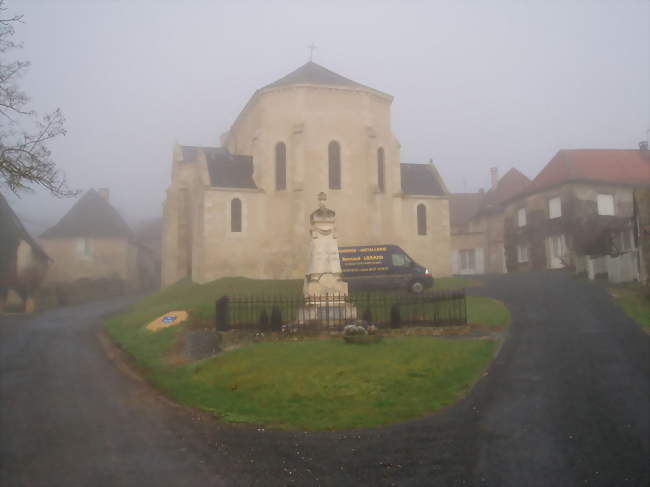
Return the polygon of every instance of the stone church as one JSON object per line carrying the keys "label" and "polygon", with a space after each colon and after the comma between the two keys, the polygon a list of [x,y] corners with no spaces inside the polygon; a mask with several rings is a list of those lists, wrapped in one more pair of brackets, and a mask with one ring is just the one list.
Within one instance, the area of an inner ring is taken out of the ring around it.
{"label": "stone church", "polygon": [[448,190],[433,164],[405,164],[400,162],[400,143],[391,131],[390,116],[392,96],[346,78],[310,61],[284,77],[257,90],[220,141],[220,147],[174,146],[171,181],[164,204],[162,256],[162,283],[164,287],[186,277],[201,284],[225,276],[284,279],[305,277],[309,245],[309,214],[318,207],[317,194],[326,192],[328,207],[336,211],[339,245],[397,244],[435,276],[450,275],[450,234]]}

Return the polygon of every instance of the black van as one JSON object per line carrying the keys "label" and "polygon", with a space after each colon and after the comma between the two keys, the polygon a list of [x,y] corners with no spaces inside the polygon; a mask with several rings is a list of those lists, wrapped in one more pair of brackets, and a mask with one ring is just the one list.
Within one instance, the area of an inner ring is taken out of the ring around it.
{"label": "black van", "polygon": [[428,269],[417,264],[397,245],[376,245],[367,246],[339,247],[339,253],[343,279],[348,283],[351,290],[378,289],[405,289],[418,294],[433,286],[433,278]]}

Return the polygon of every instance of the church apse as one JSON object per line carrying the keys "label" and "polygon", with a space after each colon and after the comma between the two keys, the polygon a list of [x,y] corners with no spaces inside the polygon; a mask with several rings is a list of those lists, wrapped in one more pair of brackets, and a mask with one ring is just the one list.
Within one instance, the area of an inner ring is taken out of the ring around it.
{"label": "church apse", "polygon": [[[372,243],[398,243],[410,253],[415,247],[418,259],[440,275],[449,273],[442,262],[449,262],[449,251],[443,256],[433,255],[449,243],[443,226],[432,224],[426,238],[417,235],[417,228],[410,223],[416,218],[416,209],[407,203],[416,188],[419,199],[446,199],[446,192],[428,172],[414,177],[420,186],[415,188],[403,183],[399,143],[390,130],[391,96],[343,77],[314,63],[308,63],[296,71],[256,91],[223,139],[224,147],[203,147],[206,161],[185,165],[190,170],[199,170],[198,165],[206,164],[211,182],[203,191],[190,187],[191,194],[203,199],[203,225],[195,230],[193,247],[201,249],[200,256],[193,259],[191,276],[201,282],[230,275],[260,278],[301,278],[305,270],[303,237],[309,228],[309,209],[313,204],[313,195],[326,191],[329,205],[341,215],[338,225],[345,245]],[[242,195],[242,227],[248,230],[237,237],[226,228],[229,216],[225,210],[235,191]],[[443,204],[432,203],[426,217],[432,221],[444,214]],[[175,254],[169,259],[185,259]]]}

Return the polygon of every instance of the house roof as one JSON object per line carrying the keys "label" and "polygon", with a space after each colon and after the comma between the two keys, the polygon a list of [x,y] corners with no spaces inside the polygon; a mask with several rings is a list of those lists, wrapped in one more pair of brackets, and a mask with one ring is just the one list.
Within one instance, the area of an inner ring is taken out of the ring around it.
{"label": "house roof", "polygon": [[574,150],[560,150],[535,178],[530,186],[530,191],[536,191],[565,183],[579,181],[611,183],[630,185],[643,185],[650,184],[650,160],[642,154],[640,150],[590,149],[578,149]]}
{"label": "house roof", "polygon": [[515,168],[511,168],[498,182],[495,188],[491,189],[485,193],[459,193],[449,195],[450,199],[450,225],[464,225],[471,219],[476,216],[494,209],[500,209],[504,202],[525,190],[530,184],[530,180],[523,174]]}
{"label": "house roof", "polygon": [[489,190],[485,195],[481,211],[489,210],[491,208],[497,207],[501,205],[505,202],[528,188],[531,183],[530,179],[515,168],[511,168],[497,183],[496,187]]}
{"label": "house roof", "polygon": [[116,210],[94,189],[89,189],[57,223],[42,234],[40,238],[87,238],[91,237],[98,238],[111,238],[118,237],[131,238],[132,234],[130,228]]}
{"label": "house roof", "polygon": [[316,63],[310,61],[283,77],[263,87],[262,89],[284,86],[302,84],[309,84],[333,86],[344,86],[362,88],[370,88],[342,76]]}
{"label": "house roof", "polygon": [[35,239],[31,236],[13,210],[3,195],[0,192],[0,226],[4,242],[11,241],[13,245],[17,245],[21,239],[29,243],[34,251],[49,259],[45,252]]}
{"label": "house roof", "polygon": [[452,226],[463,225],[468,222],[471,218],[475,216],[482,205],[485,197],[485,193],[457,193],[449,195],[449,201],[450,223]]}
{"label": "house roof", "polygon": [[407,194],[445,196],[447,192],[434,167],[430,164],[416,164],[402,163],[400,166],[402,191]]}

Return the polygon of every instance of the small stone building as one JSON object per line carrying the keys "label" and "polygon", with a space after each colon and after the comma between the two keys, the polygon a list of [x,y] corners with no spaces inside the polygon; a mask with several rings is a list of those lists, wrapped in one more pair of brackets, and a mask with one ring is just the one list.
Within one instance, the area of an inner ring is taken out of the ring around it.
{"label": "small stone building", "polygon": [[50,259],[40,245],[31,237],[2,194],[0,192],[0,311],[13,301],[25,311],[30,312],[34,310],[34,293],[41,283],[48,270]]}
{"label": "small stone building", "polygon": [[489,273],[506,273],[504,245],[503,241],[505,201],[522,191],[530,184],[530,180],[517,169],[512,168],[499,180],[497,168],[491,168],[491,188],[488,192],[450,194],[450,211],[452,258],[453,273],[457,275],[465,275]]}
{"label": "small stone building", "polygon": [[646,145],[641,144],[640,150],[560,150],[536,177],[526,191],[507,202],[504,231],[507,267],[509,271],[536,269],[551,269],[568,268],[585,273],[591,278],[603,276],[614,282],[632,281],[639,278],[638,251],[634,236],[634,217],[633,193],[636,188],[650,184],[650,159]]}
{"label": "small stone building", "polygon": [[[90,188],[61,219],[58,223],[44,232],[40,237],[43,247],[53,260],[52,266],[47,276],[46,283],[54,286],[74,282],[82,279],[90,281],[109,280],[119,283],[122,291],[139,289],[140,285],[136,262],[137,251],[130,228],[109,202],[109,193],[107,189],[94,190]],[[114,289],[109,293],[114,295]]]}
{"label": "small stone building", "polygon": [[346,78],[310,61],[288,75],[256,91],[217,147],[195,147],[176,145],[173,152],[171,182],[164,205],[162,253],[162,279],[164,287],[188,276],[195,282],[203,283],[225,276],[242,276],[254,278],[302,278],[306,270],[309,239],[309,215],[317,206],[317,194],[327,193],[327,206],[336,211],[339,245],[397,244],[438,277],[451,273],[448,197],[446,188],[433,164],[403,164],[400,160],[400,145],[389,126],[392,96]]}

